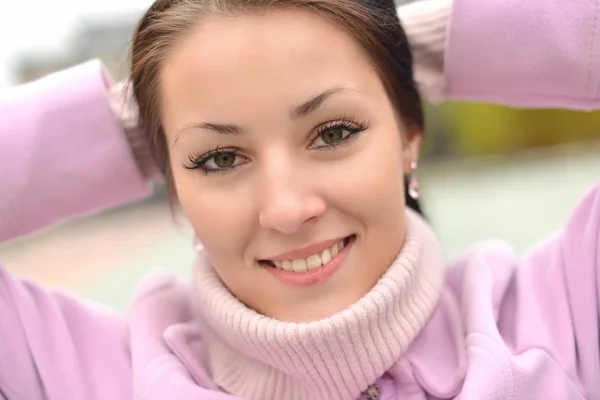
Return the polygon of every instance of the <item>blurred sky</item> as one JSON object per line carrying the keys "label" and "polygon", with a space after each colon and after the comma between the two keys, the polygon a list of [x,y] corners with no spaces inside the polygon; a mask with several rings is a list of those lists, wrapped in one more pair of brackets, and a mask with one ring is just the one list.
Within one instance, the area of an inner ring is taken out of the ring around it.
{"label": "blurred sky", "polygon": [[[65,40],[82,18],[90,19],[115,18],[124,15],[129,15],[133,12],[141,14],[152,4],[153,0],[7,0],[0,0],[0,91],[14,83],[11,70],[14,65],[16,55],[22,52],[38,51],[43,52],[50,51],[59,52],[64,49]],[[406,3],[413,0],[396,0],[397,4]]]}
{"label": "blurred sky", "polygon": [[141,13],[151,4],[153,0],[103,0],[97,1],[83,0],[0,0],[0,92],[12,83],[11,72],[11,66],[14,62],[14,57],[21,52],[41,51],[60,51],[68,34],[74,29],[77,23],[82,17],[99,19],[106,18],[117,18],[121,15],[137,12]]}

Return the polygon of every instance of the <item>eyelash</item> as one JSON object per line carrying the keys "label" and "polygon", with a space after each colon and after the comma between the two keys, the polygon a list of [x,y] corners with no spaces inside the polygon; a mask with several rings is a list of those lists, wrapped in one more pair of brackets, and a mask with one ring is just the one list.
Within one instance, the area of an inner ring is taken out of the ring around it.
{"label": "eyelash", "polygon": [[[361,133],[369,128],[370,124],[365,121],[357,122],[353,117],[344,117],[340,119],[326,122],[318,126],[315,135],[311,138],[310,143],[314,143],[322,134],[332,129],[341,129],[349,132],[347,136],[337,142],[313,148],[314,150],[329,151],[342,147],[348,144]],[[203,154],[197,153],[193,153],[188,156],[187,164],[182,165],[184,168],[190,170],[200,170],[207,175],[214,175],[231,171],[237,167],[211,169],[207,169],[203,166],[214,157],[224,153],[236,157],[240,154],[238,149],[222,149],[218,146]]]}
{"label": "eyelash", "polygon": [[314,148],[316,150],[325,150],[323,151],[333,150],[348,144],[361,133],[370,127],[369,123],[365,121],[357,122],[353,117],[345,117],[340,119],[326,122],[318,126],[316,133],[311,139],[311,144],[319,138],[324,133],[332,129],[340,129],[348,131],[349,133],[346,137],[337,142]]}
{"label": "eyelash", "polygon": [[187,164],[182,165],[184,168],[190,170],[195,170],[199,169],[204,173],[208,175],[212,174],[216,174],[229,171],[236,167],[230,168],[207,169],[203,166],[214,157],[224,153],[232,155],[233,157],[237,157],[240,151],[236,149],[222,149],[218,146],[214,149],[212,149],[207,152],[202,154],[198,153],[193,153],[188,156]]}

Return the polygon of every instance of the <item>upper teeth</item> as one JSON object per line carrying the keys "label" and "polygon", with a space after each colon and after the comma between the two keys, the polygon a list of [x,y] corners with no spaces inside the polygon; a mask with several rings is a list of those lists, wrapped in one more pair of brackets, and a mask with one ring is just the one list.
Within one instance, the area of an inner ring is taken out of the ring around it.
{"label": "upper teeth", "polygon": [[309,270],[320,268],[321,266],[326,264],[344,248],[344,242],[342,241],[317,254],[315,254],[303,259],[286,260],[278,261],[273,261],[276,267],[287,271],[298,272],[305,272]]}

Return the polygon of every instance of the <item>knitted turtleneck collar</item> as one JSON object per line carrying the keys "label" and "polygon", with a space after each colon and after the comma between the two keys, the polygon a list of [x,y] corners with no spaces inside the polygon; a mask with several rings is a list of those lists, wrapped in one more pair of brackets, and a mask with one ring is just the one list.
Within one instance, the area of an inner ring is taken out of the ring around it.
{"label": "knitted turtleneck collar", "polygon": [[408,212],[405,244],[394,262],[374,287],[362,299],[343,311],[323,320],[307,323],[292,323],[279,321],[263,316],[248,308],[230,293],[204,258],[200,257],[195,269],[194,305],[202,326],[203,339],[208,353],[208,365],[214,382],[226,392],[251,400],[313,400],[330,399],[353,400],[400,359],[411,342],[424,326],[436,305],[443,281],[444,265],[441,249],[433,232],[421,218],[412,212]]}

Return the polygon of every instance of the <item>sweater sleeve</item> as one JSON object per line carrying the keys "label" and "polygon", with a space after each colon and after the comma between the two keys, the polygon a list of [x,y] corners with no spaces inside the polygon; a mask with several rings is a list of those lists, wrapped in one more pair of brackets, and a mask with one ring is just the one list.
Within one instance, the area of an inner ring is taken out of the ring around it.
{"label": "sweater sleeve", "polygon": [[447,36],[445,62],[445,94],[448,99],[491,102],[520,107],[567,108],[585,110],[592,110],[600,107],[600,5],[597,0],[484,0],[454,0]]}
{"label": "sweater sleeve", "polygon": [[93,61],[50,75],[35,82],[15,87],[0,96],[0,216],[0,242],[27,234],[65,219],[83,215],[142,198],[148,194],[149,187],[137,164],[130,144],[119,121],[111,108],[107,94],[111,84],[100,62]]}
{"label": "sweater sleeve", "polygon": [[422,0],[405,4],[397,7],[397,13],[410,45],[413,56],[415,80],[420,90],[430,102],[438,103],[445,99],[444,58],[448,27],[451,10],[452,0]]}

